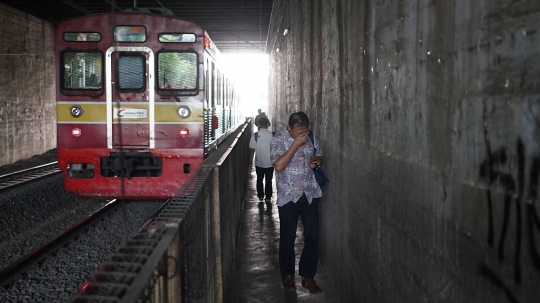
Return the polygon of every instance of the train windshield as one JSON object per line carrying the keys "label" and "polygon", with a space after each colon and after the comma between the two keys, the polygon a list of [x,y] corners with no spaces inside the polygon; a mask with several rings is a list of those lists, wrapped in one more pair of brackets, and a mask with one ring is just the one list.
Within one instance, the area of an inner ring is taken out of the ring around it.
{"label": "train windshield", "polygon": [[73,90],[89,89],[90,90],[98,90],[102,88],[102,83],[101,79],[102,75],[102,57],[100,52],[83,52],[65,51],[62,56],[63,65],[62,72],[63,83],[64,89]]}
{"label": "train windshield", "polygon": [[189,52],[160,52],[158,55],[158,81],[159,89],[164,90],[193,90],[197,88],[197,54]]}

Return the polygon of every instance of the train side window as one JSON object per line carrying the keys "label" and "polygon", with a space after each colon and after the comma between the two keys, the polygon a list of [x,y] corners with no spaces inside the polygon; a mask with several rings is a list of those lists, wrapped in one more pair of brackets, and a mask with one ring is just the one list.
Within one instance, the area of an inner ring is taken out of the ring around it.
{"label": "train side window", "polygon": [[70,42],[74,41],[81,42],[96,42],[101,41],[101,34],[97,32],[65,32],[63,35],[64,41]]}
{"label": "train side window", "polygon": [[222,75],[219,69],[217,71],[217,105],[221,105],[222,103]]}
{"label": "train side window", "polygon": [[216,97],[216,74],[215,70],[216,70],[215,64],[216,63],[212,62],[211,77],[211,88],[212,86],[211,95],[211,104],[212,108],[214,108],[216,104],[215,95]]}
{"label": "train side window", "polygon": [[187,52],[177,52],[165,51],[158,53],[158,88],[161,90],[193,90],[197,89],[198,69],[197,53]]}
{"label": "train side window", "polygon": [[196,42],[196,36],[195,34],[185,33],[160,33],[158,37],[159,42],[168,43],[174,43],[172,42],[181,43],[189,43]]}
{"label": "train side window", "polygon": [[209,62],[207,58],[205,68],[205,99],[207,103],[209,100],[209,88],[210,90],[209,81]]}
{"label": "train side window", "polygon": [[102,56],[101,52],[95,51],[64,51],[62,54],[61,77],[62,77],[63,88],[67,90],[102,90]]}
{"label": "train side window", "polygon": [[225,96],[226,96],[225,102],[225,106],[229,106],[230,89],[230,84],[228,78],[226,81],[226,92]]}
{"label": "train side window", "polygon": [[145,88],[145,64],[146,58],[139,54],[135,55],[131,54],[121,54],[118,60],[118,84],[119,88],[123,91],[143,91]]}

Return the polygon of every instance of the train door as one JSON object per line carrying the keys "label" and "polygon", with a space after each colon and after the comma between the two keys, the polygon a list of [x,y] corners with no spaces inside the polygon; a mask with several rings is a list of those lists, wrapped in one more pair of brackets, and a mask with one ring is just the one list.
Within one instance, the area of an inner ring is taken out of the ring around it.
{"label": "train door", "polygon": [[151,149],[155,148],[154,103],[154,53],[149,47],[110,47],[106,55],[106,71],[107,123],[108,148],[116,148]]}

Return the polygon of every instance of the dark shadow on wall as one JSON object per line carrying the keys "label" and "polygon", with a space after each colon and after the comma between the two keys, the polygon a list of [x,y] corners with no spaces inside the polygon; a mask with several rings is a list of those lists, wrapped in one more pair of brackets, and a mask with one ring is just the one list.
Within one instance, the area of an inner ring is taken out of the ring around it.
{"label": "dark shadow on wall", "polygon": [[[540,219],[535,207],[537,202],[540,173],[540,155],[532,156],[529,172],[529,183],[524,216],[522,208],[523,203],[526,173],[525,169],[527,160],[523,140],[519,137],[516,143],[517,167],[517,183],[509,167],[507,151],[504,146],[492,153],[489,148],[489,139],[486,139],[488,154],[487,158],[480,164],[480,177],[488,183],[488,187],[486,191],[488,212],[488,233],[487,242],[492,248],[495,243],[495,225],[493,211],[492,189],[497,186],[504,189],[504,209],[497,246],[497,255],[500,262],[505,262],[505,248],[508,244],[507,237],[513,208],[515,212],[515,242],[513,246],[513,261],[514,274],[513,281],[518,287],[522,282],[522,275],[521,271],[522,261],[522,241],[526,246],[534,267],[540,274],[540,255],[535,242],[536,235],[540,236]],[[519,302],[510,288],[504,281],[487,263],[483,262],[480,267],[480,273],[493,284],[502,289],[511,302]],[[525,224],[527,235],[524,240],[522,233]],[[525,216],[526,221],[522,222]]]}

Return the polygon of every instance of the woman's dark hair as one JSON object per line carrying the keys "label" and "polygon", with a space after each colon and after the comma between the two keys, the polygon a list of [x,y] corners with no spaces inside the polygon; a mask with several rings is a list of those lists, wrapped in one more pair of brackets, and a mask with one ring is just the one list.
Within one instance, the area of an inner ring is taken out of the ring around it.
{"label": "woman's dark hair", "polygon": [[310,123],[308,116],[304,113],[305,112],[300,111],[290,115],[289,119],[288,124],[290,127],[294,127],[296,125],[300,126],[304,126],[308,127]]}

